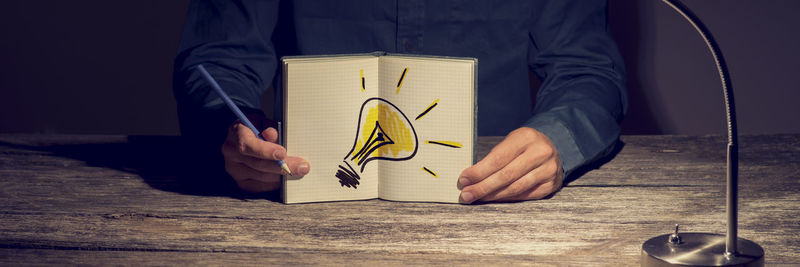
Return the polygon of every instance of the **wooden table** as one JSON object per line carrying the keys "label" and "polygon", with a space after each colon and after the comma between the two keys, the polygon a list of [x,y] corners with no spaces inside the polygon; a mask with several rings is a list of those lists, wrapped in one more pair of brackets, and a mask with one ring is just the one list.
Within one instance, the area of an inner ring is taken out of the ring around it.
{"label": "wooden table", "polygon": [[[613,160],[575,180],[550,199],[517,203],[472,205],[391,202],[378,200],[290,205],[275,202],[275,195],[253,195],[185,189],[186,179],[175,178],[184,171],[170,164],[178,152],[177,137],[76,136],[56,135],[4,135],[0,139],[0,265],[37,264],[104,264],[147,265],[220,264],[296,265],[300,264],[423,265],[487,264],[494,265],[639,265],[641,244],[652,236],[669,233],[678,222],[686,231],[724,233],[725,138],[721,136],[623,136],[624,146]],[[765,247],[767,265],[800,265],[800,134],[741,136],[739,235]],[[480,151],[484,153],[501,138],[480,138]]]}

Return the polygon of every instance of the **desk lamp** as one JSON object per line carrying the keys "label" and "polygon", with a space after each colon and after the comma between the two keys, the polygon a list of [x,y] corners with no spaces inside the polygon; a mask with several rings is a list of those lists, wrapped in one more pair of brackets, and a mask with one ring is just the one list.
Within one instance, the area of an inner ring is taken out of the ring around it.
{"label": "desk lamp", "polygon": [[676,0],[661,0],[676,11],[690,23],[705,41],[715,61],[720,77],[725,101],[728,131],[727,160],[727,236],[710,233],[679,233],[679,226],[676,224],[674,233],[657,236],[650,239],[643,243],[641,265],[646,267],[655,266],[764,266],[764,251],[762,247],[751,241],[737,237],[737,209],[738,163],[737,132],[733,92],[726,66],[720,50],[710,33],[695,15],[688,10],[685,6]]}

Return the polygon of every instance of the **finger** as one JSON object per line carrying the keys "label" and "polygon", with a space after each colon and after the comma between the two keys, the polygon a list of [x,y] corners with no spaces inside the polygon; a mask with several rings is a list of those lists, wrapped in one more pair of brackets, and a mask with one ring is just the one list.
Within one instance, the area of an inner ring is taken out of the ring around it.
{"label": "finger", "polygon": [[521,201],[528,200],[541,199],[549,196],[560,190],[563,184],[564,174],[560,160],[561,159],[556,158],[556,163],[557,170],[554,178],[550,179],[544,179],[545,182],[536,185],[531,188],[527,191],[517,195],[508,197],[509,198],[500,199],[497,201]]}
{"label": "finger", "polygon": [[236,123],[233,128],[235,139],[225,143],[227,146],[232,147],[234,152],[258,158],[276,160],[282,160],[286,155],[286,150],[281,146],[274,143],[267,142],[260,139],[255,136],[250,129],[240,123]]}
{"label": "finger", "polygon": [[533,156],[532,153],[523,153],[498,171],[493,173],[486,178],[474,184],[467,186],[462,189],[462,198],[463,202],[470,203],[476,200],[482,199],[492,193],[506,187],[522,177],[536,168],[540,165],[542,160]]}
{"label": "finger", "polygon": [[230,157],[230,161],[243,164],[251,168],[264,173],[282,174],[282,170],[278,164],[277,161],[268,159],[258,158],[250,156],[244,155],[239,155],[235,157]]}
{"label": "finger", "polygon": [[517,196],[523,196],[531,192],[533,187],[540,187],[541,184],[548,183],[554,183],[557,176],[557,169],[558,167],[554,159],[553,160],[534,169],[515,181],[501,189],[486,195],[481,201],[499,201],[516,199]]}
{"label": "finger", "polygon": [[516,201],[535,200],[544,198],[548,196],[557,191],[559,187],[555,186],[554,182],[546,182],[537,185],[533,187],[527,191],[522,193],[515,196],[510,197],[497,201],[509,201],[507,202]]}
{"label": "finger", "polygon": [[[285,171],[280,166],[275,160],[267,160],[243,155],[239,157],[232,157],[230,161],[243,164],[253,169],[261,172],[286,175]],[[284,161],[292,172],[293,176],[305,176],[310,170],[310,164],[305,160],[299,157],[288,156],[284,160]]]}
{"label": "finger", "polygon": [[310,163],[303,158],[290,156],[286,157],[285,161],[289,167],[292,172],[292,177],[301,177],[307,175],[310,171]]}
{"label": "finger", "polygon": [[280,183],[281,179],[280,175],[275,173],[268,173],[253,169],[244,164],[240,163],[232,162],[227,162],[225,165],[226,170],[237,182],[242,181],[249,179],[269,183]]}
{"label": "finger", "polygon": [[459,186],[463,187],[472,184],[479,182],[494,173],[500,170],[525,150],[525,142],[530,140],[521,140],[510,136],[496,146],[480,161],[474,165],[467,168],[461,173],[459,180]]}
{"label": "finger", "polygon": [[276,129],[271,127],[270,127],[261,132],[262,137],[268,142],[275,143],[277,143],[278,139],[278,133]]}

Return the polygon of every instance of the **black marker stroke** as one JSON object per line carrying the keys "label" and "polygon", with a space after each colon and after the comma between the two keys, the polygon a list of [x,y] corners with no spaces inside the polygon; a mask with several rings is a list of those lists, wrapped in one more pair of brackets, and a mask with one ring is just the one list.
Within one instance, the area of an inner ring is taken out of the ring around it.
{"label": "black marker stroke", "polygon": [[339,178],[339,181],[342,187],[346,186],[356,189],[359,184],[360,177],[352,167],[345,161],[343,161],[349,169],[344,168],[342,165],[339,165],[340,170],[337,170],[336,177]]}
{"label": "black marker stroke", "polygon": [[400,77],[396,87],[398,87],[398,89],[401,85],[405,75],[408,69],[409,68],[405,68],[401,75],[401,77]]}
{"label": "black marker stroke", "polygon": [[429,107],[416,117],[415,120],[419,120],[419,119],[430,111],[439,104],[437,103],[435,103]]}
{"label": "black marker stroke", "polygon": [[435,141],[425,141],[430,144],[434,144],[448,147],[457,148],[462,148],[459,146],[453,145],[439,142]]}
{"label": "black marker stroke", "polygon": [[423,166],[423,170],[424,170],[430,174],[435,177],[438,177],[438,175],[426,167]]}

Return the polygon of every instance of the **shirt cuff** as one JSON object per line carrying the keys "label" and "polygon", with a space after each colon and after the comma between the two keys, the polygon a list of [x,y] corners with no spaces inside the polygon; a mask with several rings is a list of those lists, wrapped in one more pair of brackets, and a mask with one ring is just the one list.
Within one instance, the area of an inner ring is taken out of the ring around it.
{"label": "shirt cuff", "polygon": [[569,176],[571,172],[581,165],[585,160],[585,158],[579,149],[572,132],[559,120],[550,116],[544,115],[537,115],[527,121],[524,126],[527,127],[532,128],[546,135],[554,145],[560,158],[565,177]]}

